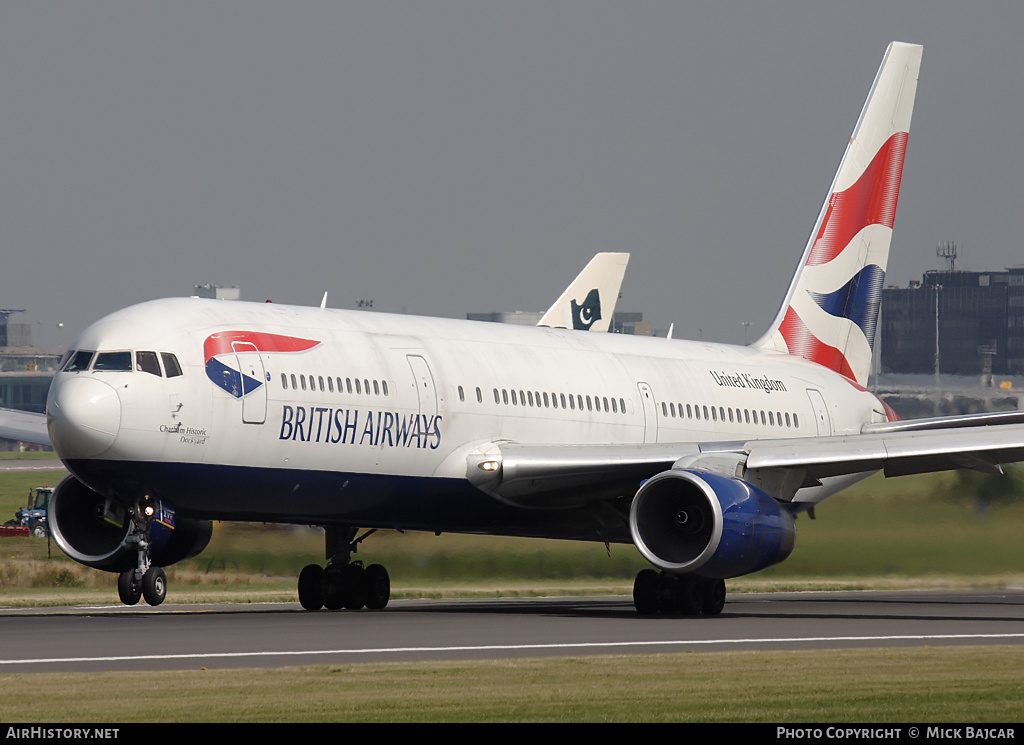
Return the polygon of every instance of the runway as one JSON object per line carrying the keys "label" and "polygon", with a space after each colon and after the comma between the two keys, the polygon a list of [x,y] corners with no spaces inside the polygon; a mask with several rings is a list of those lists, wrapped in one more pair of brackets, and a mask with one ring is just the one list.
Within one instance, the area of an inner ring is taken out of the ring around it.
{"label": "runway", "polygon": [[1,608],[0,673],[262,667],[370,662],[676,652],[765,649],[805,649],[998,644],[1024,644],[1024,589],[987,591],[731,594],[721,617],[638,617],[628,597],[491,600],[397,600],[382,612],[304,612],[295,604],[164,605],[159,608],[114,606],[34,609]]}

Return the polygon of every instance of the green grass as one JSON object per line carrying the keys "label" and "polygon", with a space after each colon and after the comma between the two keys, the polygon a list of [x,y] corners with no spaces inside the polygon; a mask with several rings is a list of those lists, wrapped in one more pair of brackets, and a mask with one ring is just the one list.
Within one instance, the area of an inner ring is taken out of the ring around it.
{"label": "green grass", "polygon": [[[381,664],[324,665],[270,670],[190,670],[160,673],[0,674],[0,719],[11,721],[109,722],[126,721],[382,721],[842,722],[1014,722],[1024,717],[1024,646],[994,647],[919,647],[909,649],[710,653]],[[729,583],[730,591],[813,588],[988,586],[1024,582],[1024,504],[1013,502],[980,511],[954,475],[942,474],[886,480],[874,477],[818,507],[816,520],[800,517],[796,550],[786,563]],[[362,544],[357,558],[389,566],[395,597],[596,593],[629,593],[634,573],[647,564],[631,546],[612,545],[610,557],[602,544],[381,531]],[[295,577],[303,564],[322,561],[323,537],[317,529],[218,523],[211,546],[196,559],[170,568],[171,602],[295,600]],[[114,602],[114,576],[82,567],[59,554],[47,559],[45,539],[0,539],[0,605],[39,605]],[[58,474],[0,474],[0,518],[23,506],[30,487],[57,482]],[[24,706],[24,701],[50,700],[60,690],[60,709]]]}
{"label": "green grass", "polygon": [[[991,586],[1023,581],[1024,562],[1019,536],[1024,535],[1024,500],[1001,503],[979,512],[972,494],[962,491],[961,479],[952,473],[890,479],[876,476],[821,504],[813,521],[806,515],[799,517],[796,548],[787,562],[729,583],[731,591],[819,587],[842,588],[929,586]],[[630,592],[633,576],[648,564],[632,546],[579,542],[380,531],[362,543],[356,557],[368,563],[383,563],[392,575],[394,596],[514,595]],[[171,601],[223,599],[295,601],[295,578],[304,564],[323,561],[323,533],[315,528],[255,524],[217,523],[211,545],[197,558],[170,568]],[[43,540],[31,538],[0,538],[0,603],[20,605],[77,603],[112,597],[114,576],[77,565]],[[61,473],[0,473],[0,517],[10,516],[25,503],[30,487],[57,483]]]}
{"label": "green grass", "polygon": [[[56,452],[52,451],[28,451],[24,452],[14,451],[0,451],[0,461],[5,460],[52,460],[57,461],[58,459]],[[59,467],[60,463],[54,464]]]}
{"label": "green grass", "polygon": [[[755,722],[778,723],[818,722],[853,723],[1016,722],[1024,719],[1024,646],[852,650],[697,653],[331,665],[237,671],[196,669],[158,673],[20,674],[0,675],[0,720],[26,722],[207,722]],[[59,708],[25,705],[30,701],[51,701],[59,691]]]}

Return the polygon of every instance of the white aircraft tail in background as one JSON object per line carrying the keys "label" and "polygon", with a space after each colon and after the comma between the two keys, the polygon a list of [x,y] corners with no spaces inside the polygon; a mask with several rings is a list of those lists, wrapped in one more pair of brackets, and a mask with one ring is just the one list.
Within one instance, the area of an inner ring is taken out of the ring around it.
{"label": "white aircraft tail in background", "polygon": [[537,325],[546,327],[604,332],[609,330],[629,258],[629,253],[598,253],[588,264],[544,315]]}

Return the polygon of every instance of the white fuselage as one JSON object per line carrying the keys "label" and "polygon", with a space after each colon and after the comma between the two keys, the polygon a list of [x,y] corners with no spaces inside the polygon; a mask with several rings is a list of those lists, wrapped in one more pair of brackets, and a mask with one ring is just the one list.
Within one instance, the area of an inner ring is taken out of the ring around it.
{"label": "white fuselage", "polygon": [[[821,366],[791,356],[726,345],[406,316],[189,298],[152,301],[119,311],[90,326],[74,343],[74,351],[174,354],[183,373],[170,378],[166,364],[152,373],[141,371],[137,355],[131,369],[87,369],[57,373],[48,405],[53,443],[71,471],[97,491],[137,488],[169,498],[182,509],[214,518],[307,521],[358,519],[365,523],[394,524],[402,513],[409,528],[490,531],[471,516],[439,517],[430,525],[395,507],[393,488],[409,501],[424,484],[439,500],[450,486],[467,487],[467,456],[497,443],[522,443],[536,446],[714,442],[858,433],[864,423],[887,419],[882,403],[863,388]],[[304,341],[293,349],[261,351],[261,336]],[[296,495],[315,482],[316,508],[285,489],[293,481]],[[228,378],[237,371],[259,384],[222,382],[209,362]],[[223,485],[244,482],[247,493],[266,488],[249,501]],[[352,479],[311,482],[310,475],[343,474]],[[94,426],[90,406],[103,409]],[[196,489],[197,482],[218,484],[215,489]],[[216,346],[210,338],[229,338]],[[493,499],[478,491],[482,503]]]}

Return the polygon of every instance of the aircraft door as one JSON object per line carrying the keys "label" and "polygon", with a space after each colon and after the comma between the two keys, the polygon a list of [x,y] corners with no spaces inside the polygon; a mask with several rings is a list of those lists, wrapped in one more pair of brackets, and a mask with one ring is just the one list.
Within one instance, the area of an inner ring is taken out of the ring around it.
{"label": "aircraft door", "polygon": [[819,390],[815,389],[807,389],[807,393],[813,407],[818,436],[827,436],[832,434],[831,422],[823,396]]}
{"label": "aircraft door", "polygon": [[637,384],[644,416],[644,443],[653,443],[658,441],[658,424],[656,406],[652,390],[649,384],[645,382],[638,382]]}
{"label": "aircraft door", "polygon": [[267,407],[267,377],[260,353],[254,344],[247,342],[233,342],[232,347],[236,357],[241,378],[242,402],[242,419],[243,423],[263,424],[266,419]]}
{"label": "aircraft door", "polygon": [[418,398],[419,413],[430,418],[436,416],[438,407],[434,380],[428,365],[424,357],[417,355],[407,355],[407,359],[412,371]]}

